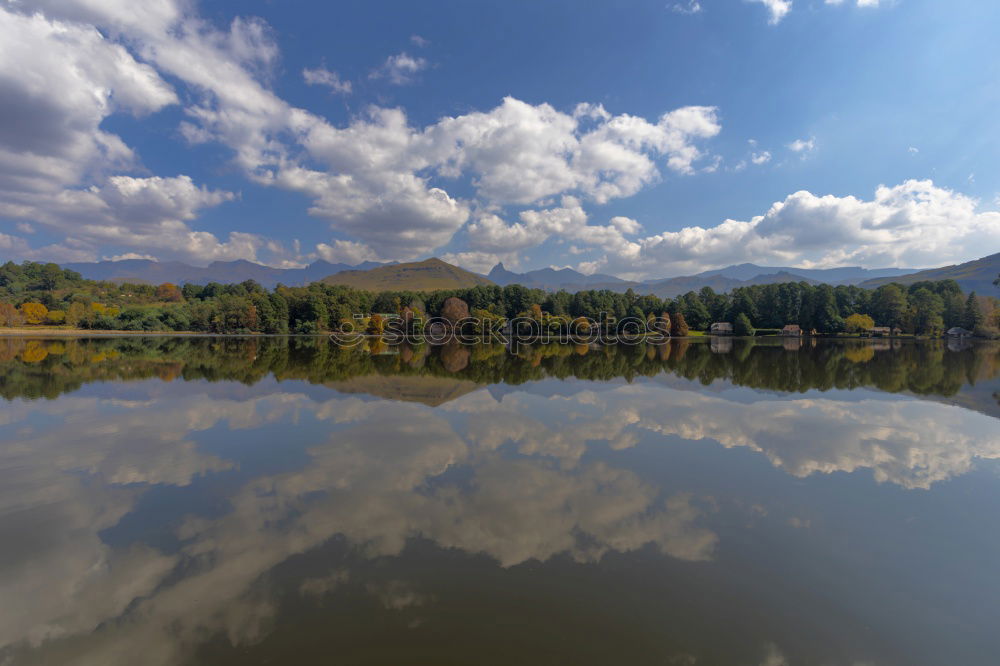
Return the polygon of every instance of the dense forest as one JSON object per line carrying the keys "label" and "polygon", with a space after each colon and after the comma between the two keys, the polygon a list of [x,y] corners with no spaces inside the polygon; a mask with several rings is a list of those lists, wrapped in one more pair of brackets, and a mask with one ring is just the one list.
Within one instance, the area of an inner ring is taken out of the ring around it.
{"label": "dense forest", "polygon": [[278,286],[270,292],[252,280],[236,284],[149,285],[90,281],[55,264],[9,262],[0,267],[0,326],[62,325],[94,330],[154,331],[190,331],[212,333],[314,334],[339,329],[346,322],[359,323],[371,333],[382,332],[387,316],[428,318],[442,315],[447,298],[460,298],[472,317],[486,319],[532,317],[550,330],[566,330],[574,319],[584,317],[597,321],[633,317],[648,322],[665,322],[674,334],[705,330],[714,322],[733,322],[736,334],[773,331],[791,323],[818,333],[861,332],[873,326],[897,328],[908,334],[936,335],[956,325],[992,338],[998,335],[1000,308],[996,297],[963,293],[954,280],[885,285],[873,290],[852,286],[813,285],[805,282],[747,286],[722,295],[707,287],[673,299],[604,290],[546,292],[517,285],[487,286],[433,292],[391,291],[374,293],[343,286],[314,283],[306,287]]}

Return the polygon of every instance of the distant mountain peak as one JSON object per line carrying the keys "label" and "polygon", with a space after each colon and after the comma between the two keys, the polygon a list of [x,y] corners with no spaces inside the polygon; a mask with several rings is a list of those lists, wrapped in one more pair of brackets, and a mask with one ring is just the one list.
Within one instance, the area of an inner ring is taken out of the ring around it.
{"label": "distant mountain peak", "polygon": [[356,270],[342,271],[324,278],[323,282],[329,284],[337,284],[370,291],[400,290],[429,291],[444,289],[455,289],[494,284],[491,280],[444,261],[435,256],[421,261],[380,266],[367,270]]}
{"label": "distant mountain peak", "polygon": [[488,272],[487,277],[499,285],[504,286],[517,282],[520,277],[519,275],[506,269],[502,262],[499,262]]}

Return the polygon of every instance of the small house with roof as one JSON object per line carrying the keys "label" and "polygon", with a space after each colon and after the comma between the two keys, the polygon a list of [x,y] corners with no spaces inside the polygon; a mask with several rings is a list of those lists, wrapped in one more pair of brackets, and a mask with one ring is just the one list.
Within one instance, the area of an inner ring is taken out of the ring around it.
{"label": "small house with roof", "polygon": [[788,324],[782,328],[781,333],[782,336],[802,336],[802,331],[799,325],[792,324]]}
{"label": "small house with roof", "polygon": [[872,337],[882,337],[899,336],[903,331],[898,327],[891,328],[889,327],[874,327],[868,330],[868,334]]}
{"label": "small house with roof", "polygon": [[734,332],[733,325],[729,322],[717,322],[710,325],[710,333],[714,335],[732,335]]}

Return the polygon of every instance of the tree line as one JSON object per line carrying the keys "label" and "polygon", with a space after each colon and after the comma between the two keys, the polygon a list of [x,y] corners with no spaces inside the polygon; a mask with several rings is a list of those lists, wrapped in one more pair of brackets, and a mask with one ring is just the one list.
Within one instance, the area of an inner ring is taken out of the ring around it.
{"label": "tree line", "polygon": [[662,299],[654,295],[596,290],[548,292],[519,285],[487,286],[430,292],[400,291],[367,292],[343,286],[314,283],[306,287],[278,286],[271,291],[251,280],[235,284],[154,285],[92,281],[54,264],[8,262],[0,267],[0,326],[65,325],[93,330],[184,331],[215,333],[315,334],[338,329],[347,321],[379,333],[386,317],[399,316],[425,319],[446,314],[445,300],[458,298],[469,315],[478,319],[530,317],[551,328],[568,328],[573,320],[583,318],[594,320],[635,318],[664,325],[675,334],[708,329],[713,322],[732,322],[737,335],[779,329],[789,324],[826,334],[859,331],[870,325],[896,328],[911,334],[936,335],[956,325],[989,337],[998,335],[998,299],[964,292],[954,280],[919,282],[908,286],[892,283],[875,289],[797,282],[740,287],[724,294],[707,287],[673,298]]}

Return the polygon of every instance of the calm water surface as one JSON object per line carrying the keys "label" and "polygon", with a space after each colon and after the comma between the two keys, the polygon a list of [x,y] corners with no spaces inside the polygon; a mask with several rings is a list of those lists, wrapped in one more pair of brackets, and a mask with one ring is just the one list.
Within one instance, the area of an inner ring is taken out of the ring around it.
{"label": "calm water surface", "polygon": [[996,344],[695,341],[621,348],[537,347],[513,356],[501,347],[337,349],[324,339],[148,339],[0,340],[0,664],[146,665],[205,664],[491,664],[823,665],[1000,664],[1000,348]]}

